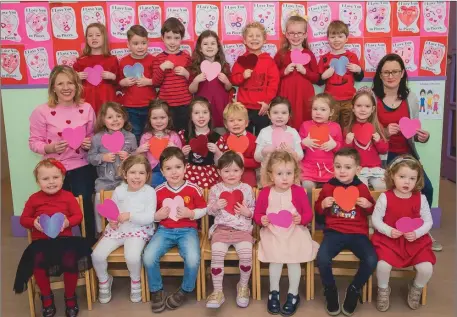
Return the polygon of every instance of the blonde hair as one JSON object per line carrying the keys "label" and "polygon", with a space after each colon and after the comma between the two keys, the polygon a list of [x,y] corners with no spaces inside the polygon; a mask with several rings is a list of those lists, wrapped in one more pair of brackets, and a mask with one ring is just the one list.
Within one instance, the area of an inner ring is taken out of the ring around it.
{"label": "blonde hair", "polygon": [[418,192],[422,190],[424,186],[424,173],[423,168],[420,162],[411,155],[407,154],[405,155],[401,155],[397,157],[392,161],[388,167],[385,172],[385,180],[387,189],[391,189],[395,188],[394,177],[401,167],[408,167],[418,173],[418,176],[413,192]]}
{"label": "blonde hair", "polygon": [[294,157],[290,152],[282,150],[274,150],[269,156],[265,165],[262,169],[261,177],[261,181],[262,187],[271,186],[274,184],[272,177],[273,170],[273,166],[279,163],[294,163],[294,183],[299,185],[300,180],[300,176],[301,172],[298,163]]}
{"label": "blonde hair", "polygon": [[145,167],[147,173],[146,182],[147,185],[150,181],[152,172],[150,163],[146,157],[147,156],[140,154],[136,154],[138,155],[132,155],[123,161],[119,169],[119,172],[125,182],[126,182],[125,175],[134,165],[139,164],[143,164]]}
{"label": "blonde hair", "polygon": [[330,94],[326,93],[320,93],[316,95],[311,99],[311,105],[313,105],[315,101],[319,100],[323,100],[329,107],[331,111],[334,111],[336,105],[336,101],[335,100]]}
{"label": "blonde hair", "polygon": [[43,167],[50,168],[55,167],[60,170],[62,175],[63,179],[65,178],[66,170],[62,163],[59,161],[53,158],[46,158],[48,159],[44,159],[39,162],[38,162],[33,171],[34,176],[36,181],[38,181],[38,173],[39,169]]}
{"label": "blonde hair", "polygon": [[232,102],[226,106],[223,112],[223,118],[225,123],[230,117],[239,116],[248,121],[249,120],[248,113],[248,112],[244,105],[240,102]]}
{"label": "blonde hair", "polygon": [[87,37],[90,28],[98,28],[103,37],[102,54],[104,56],[111,56],[110,50],[109,49],[108,34],[106,28],[103,24],[99,23],[90,23],[86,29],[85,36],[85,46],[82,53],[82,56],[88,56],[92,54],[92,50],[88,43]]}
{"label": "blonde hair", "polygon": [[262,33],[265,40],[267,37],[267,33],[265,28],[263,24],[259,22],[255,21],[254,22],[248,23],[243,29],[242,33],[242,37],[245,39],[247,35],[249,29],[255,28],[259,29]]}
{"label": "blonde hair", "polygon": [[344,34],[347,38],[349,35],[349,29],[348,27],[343,21],[339,20],[333,20],[329,25],[327,31],[327,37],[329,37],[331,35],[335,35]]}
{"label": "blonde hair", "polygon": [[112,109],[117,113],[121,114],[124,121],[124,124],[123,129],[127,131],[131,131],[132,127],[130,122],[129,121],[127,112],[123,106],[116,102],[109,101],[109,102],[104,103],[98,113],[95,125],[94,132],[97,133],[102,131],[107,130],[104,121],[104,119],[107,113],[108,109]]}
{"label": "blonde hair", "polygon": [[[300,16],[296,15],[292,15],[287,19],[285,30],[286,28],[286,34],[288,27],[292,24],[297,24],[301,23],[304,24],[305,28],[305,34],[307,33],[308,25],[308,23],[306,19]],[[282,42],[281,48],[281,52],[284,53],[290,50],[290,44],[288,39],[284,35]],[[305,38],[302,44],[303,49],[304,48],[308,48],[308,45],[307,38]]]}
{"label": "blonde hair", "polygon": [[55,66],[51,72],[49,81],[48,90],[48,106],[53,109],[58,103],[58,99],[56,94],[54,90],[55,86],[55,82],[58,75],[62,74],[66,75],[75,86],[75,95],[73,100],[77,106],[84,103],[84,100],[80,97],[82,96],[83,88],[81,81],[79,77],[74,69],[68,66],[63,65]]}

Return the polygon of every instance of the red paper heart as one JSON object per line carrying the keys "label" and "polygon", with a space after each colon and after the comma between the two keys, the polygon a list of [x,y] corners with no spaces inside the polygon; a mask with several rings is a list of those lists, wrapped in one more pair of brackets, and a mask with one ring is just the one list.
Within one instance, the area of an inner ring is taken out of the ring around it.
{"label": "red paper heart", "polygon": [[358,188],[354,186],[350,186],[346,188],[342,187],[343,186],[339,186],[335,188],[333,192],[333,196],[336,202],[344,211],[348,212],[352,210],[355,206],[356,202],[359,197],[359,192]]}
{"label": "red paper heart", "polygon": [[310,129],[309,133],[311,139],[315,139],[319,141],[315,142],[320,145],[321,145],[329,140],[329,136],[330,132],[328,124],[325,124],[321,125],[313,125]]}
{"label": "red paper heart", "polygon": [[243,193],[239,190],[238,189],[231,192],[229,192],[225,191],[221,193],[220,198],[220,199],[224,199],[227,201],[227,205],[225,208],[226,211],[233,215],[235,214],[235,208],[237,204],[238,203],[242,204],[243,200]]}
{"label": "red paper heart", "polygon": [[199,136],[190,140],[189,144],[193,152],[201,156],[206,157],[208,154],[208,139],[206,135],[199,135]]}
{"label": "red paper heart", "polygon": [[240,265],[240,269],[244,272],[249,272],[251,270],[251,266],[248,266]]}
{"label": "red paper heart", "polygon": [[153,157],[157,159],[159,159],[161,154],[166,147],[168,146],[169,140],[168,138],[162,138],[152,137],[149,141],[149,150]]}
{"label": "red paper heart", "polygon": [[356,140],[363,145],[365,145],[369,143],[375,131],[374,126],[370,123],[355,123],[352,128],[352,131]]}
{"label": "red paper heart", "polygon": [[212,268],[211,270],[212,274],[217,276],[218,275],[222,272],[222,268]]}
{"label": "red paper heart", "polygon": [[240,153],[244,153],[245,152],[249,145],[249,140],[247,136],[243,135],[242,135],[238,137],[235,135],[231,134],[227,139],[227,144],[230,150]]}
{"label": "red paper heart", "polygon": [[254,69],[258,61],[258,56],[254,54],[249,54],[245,56],[239,56],[237,60],[237,61],[243,68],[248,69]]}

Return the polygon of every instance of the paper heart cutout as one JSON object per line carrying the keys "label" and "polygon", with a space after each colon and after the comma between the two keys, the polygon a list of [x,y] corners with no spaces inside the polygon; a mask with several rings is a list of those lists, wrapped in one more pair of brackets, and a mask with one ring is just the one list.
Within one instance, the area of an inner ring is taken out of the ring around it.
{"label": "paper heart cutout", "polygon": [[17,36],[18,21],[16,15],[12,14],[3,14],[3,11],[1,16],[2,20],[0,24],[0,28],[1,32],[5,37],[10,36]]}
{"label": "paper heart cutout", "polygon": [[102,144],[106,149],[112,153],[116,153],[122,150],[125,140],[124,136],[121,131],[117,131],[112,134],[108,134],[108,133],[104,134],[101,139]]}
{"label": "paper heart cutout", "polygon": [[140,11],[139,16],[141,23],[147,30],[152,31],[157,28],[160,24],[160,13],[158,10],[154,9],[155,10],[144,10]]}
{"label": "paper heart cutout", "polygon": [[437,47],[427,44],[425,46],[424,44],[423,56],[427,64],[431,67],[441,63],[442,59],[443,59],[445,50],[444,47]]}
{"label": "paper heart cutout", "polygon": [[86,81],[90,83],[95,86],[97,86],[101,83],[102,79],[102,73],[104,70],[102,66],[100,65],[96,65],[93,67],[87,67],[82,71],[85,72],[88,74]]}
{"label": "paper heart cutout", "polygon": [[17,68],[19,65],[19,57],[17,54],[13,53],[9,54],[3,53],[1,55],[1,66],[4,70],[10,74],[14,72]]}
{"label": "paper heart cutout", "polygon": [[268,213],[267,216],[270,223],[276,226],[284,228],[288,228],[291,226],[293,219],[292,213],[290,211],[286,210],[282,210],[277,213]]}
{"label": "paper heart cutout", "polygon": [[154,136],[149,140],[149,150],[153,157],[157,159],[158,160],[159,159],[161,154],[166,147],[167,147],[169,142],[169,138],[158,138]]}
{"label": "paper heart cutout", "polygon": [[247,136],[246,135],[242,135],[238,137],[236,135],[230,134],[230,135],[227,139],[227,146],[228,146],[230,150],[240,153],[244,153],[246,151],[249,146],[249,140]]}
{"label": "paper heart cutout", "polygon": [[144,72],[144,68],[142,64],[140,63],[136,63],[132,66],[130,65],[126,65],[123,69],[123,73],[126,78],[129,77],[140,78],[142,77]]}
{"label": "paper heart cutout", "polygon": [[113,221],[117,221],[120,213],[118,207],[114,201],[110,199],[105,199],[103,203],[97,205],[96,208],[99,214],[104,217],[108,219]]}
{"label": "paper heart cutout", "polygon": [[328,6],[327,8],[323,8],[322,10],[309,13],[310,17],[309,22],[314,30],[326,30],[329,24],[330,24],[331,16],[330,8]]}
{"label": "paper heart cutout", "polygon": [[281,143],[284,143],[291,146],[293,145],[293,136],[291,133],[287,132],[282,128],[274,128],[272,134],[272,144],[275,148],[279,147]]}
{"label": "paper heart cutout", "polygon": [[414,56],[413,57],[414,51],[414,46],[406,45],[402,47],[395,47],[392,52],[398,55],[403,59],[404,63],[408,65],[413,60]]}
{"label": "paper heart cutout", "polygon": [[243,193],[239,190],[238,189],[231,192],[229,192],[225,191],[221,193],[219,198],[221,199],[225,199],[227,201],[227,205],[225,208],[226,211],[233,215],[235,214],[235,208],[237,204],[238,203],[242,204],[244,198]]}
{"label": "paper heart cutout", "polygon": [[200,135],[195,138],[191,139],[189,142],[192,152],[193,152],[201,156],[205,157],[207,156],[209,151],[208,148],[208,139],[206,135]]}
{"label": "paper heart cutout", "polygon": [[386,18],[386,15],[388,11],[388,8],[385,6],[380,5],[382,6],[373,6],[370,10],[369,8],[368,16],[374,25],[379,26],[383,24]]}
{"label": "paper heart cutout", "polygon": [[70,147],[76,150],[80,147],[86,136],[86,131],[84,127],[80,126],[79,126],[75,128],[65,128],[62,132],[62,138],[66,141],[68,142],[69,147]]}
{"label": "paper heart cutout", "polygon": [[254,69],[258,61],[258,56],[254,54],[249,54],[245,56],[240,56],[237,58],[237,62],[245,69]]}
{"label": "paper heart cutout", "polygon": [[355,206],[356,202],[359,197],[359,192],[358,188],[354,186],[350,186],[346,188],[342,187],[343,186],[339,186],[334,189],[333,193],[333,197],[338,206],[342,209],[347,212],[351,211]]}
{"label": "paper heart cutout", "polygon": [[335,73],[341,76],[343,76],[346,74],[347,70],[347,68],[346,68],[349,63],[349,61],[347,57],[346,56],[342,56],[339,58],[332,58],[330,62],[330,67],[332,67],[335,69]]}
{"label": "paper heart cutout", "polygon": [[411,119],[407,117],[402,117],[399,121],[400,130],[406,139],[410,139],[412,137],[416,135],[418,129],[421,129],[421,123],[419,119]]}
{"label": "paper heart cutout", "polygon": [[39,216],[39,222],[42,228],[44,233],[49,237],[51,238],[55,238],[60,234],[63,224],[65,220],[65,216],[61,213],[60,212],[53,214],[50,218],[50,216],[44,214]]}
{"label": "paper heart cutout", "polygon": [[374,126],[370,123],[368,122],[363,124],[357,123],[355,123],[352,128],[352,131],[354,134],[355,139],[361,144],[364,145],[368,144],[371,140],[372,136],[375,132]]}
{"label": "paper heart cutout", "polygon": [[170,212],[168,218],[172,219],[172,220],[176,221],[180,220],[177,217],[177,208],[180,207],[184,207],[184,201],[182,197],[180,196],[175,196],[173,199],[169,198],[164,199],[162,206],[164,207],[168,207],[170,208]]}
{"label": "paper heart cutout", "polygon": [[134,20],[133,13],[129,12],[124,12],[117,10],[116,10],[111,13],[112,20],[117,28],[121,31],[126,31],[132,25],[133,25]]}
{"label": "paper heart cutout", "polygon": [[368,62],[373,68],[377,68],[378,64],[382,57],[386,55],[385,48],[385,47],[380,46],[382,47],[371,48],[367,48],[366,51],[365,58]]}
{"label": "paper heart cutout", "polygon": [[35,13],[29,13],[26,18],[26,22],[27,24],[33,32],[37,33],[37,34],[42,32],[45,28],[48,22],[46,14],[42,13],[37,14]]}
{"label": "paper heart cutout", "polygon": [[309,54],[307,53],[301,53],[303,52],[299,49],[293,49],[291,52],[291,57],[292,63],[303,64],[301,65],[306,65],[310,62],[311,58]]}
{"label": "paper heart cutout", "polygon": [[330,130],[328,124],[324,124],[320,125],[313,125],[310,129],[309,134],[311,139],[319,140],[315,143],[321,145],[326,142],[329,141]]}
{"label": "paper heart cutout", "polygon": [[70,66],[68,67],[73,67],[73,66],[77,59],[77,56],[62,56],[61,58],[60,56],[58,63],[61,65]]}
{"label": "paper heart cutout", "polygon": [[202,72],[206,75],[207,81],[211,81],[215,79],[221,71],[221,64],[218,62],[211,62],[207,60],[205,60],[201,63],[200,67]]}
{"label": "paper heart cutout", "polygon": [[52,19],[55,25],[62,31],[66,33],[70,31],[73,25],[75,18],[73,15],[68,12],[64,13],[56,12],[52,17]]}
{"label": "paper heart cutout", "polygon": [[424,220],[420,218],[401,217],[403,218],[398,219],[395,224],[396,229],[403,233],[407,233],[412,232],[417,229],[421,227],[424,223]]}
{"label": "paper heart cutout", "polygon": [[398,18],[407,28],[415,22],[419,15],[419,11],[417,6],[403,6],[405,5],[398,7],[397,14]]}
{"label": "paper heart cutout", "polygon": [[47,65],[48,59],[46,54],[42,52],[37,52],[39,53],[33,53],[27,56],[27,64],[34,70],[39,73],[42,73]]}

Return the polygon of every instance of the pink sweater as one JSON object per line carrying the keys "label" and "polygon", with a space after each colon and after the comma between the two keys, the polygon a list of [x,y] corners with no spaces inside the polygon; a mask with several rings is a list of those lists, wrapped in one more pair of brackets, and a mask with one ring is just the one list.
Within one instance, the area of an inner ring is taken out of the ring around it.
{"label": "pink sweater", "polygon": [[[172,131],[171,131],[168,136],[164,136],[169,138],[169,146],[175,146],[182,149],[182,145],[181,140],[179,136],[176,132]],[[153,169],[159,164],[159,160],[157,159],[148,151],[146,155],[151,165],[152,170]],[[140,142],[140,146],[144,144],[145,143],[149,142],[153,135],[151,132],[145,132],[141,137]]]}
{"label": "pink sweater", "polygon": [[61,134],[65,128],[75,128],[79,126],[83,126],[86,132],[86,137],[91,137],[94,133],[95,112],[89,103],[84,103],[79,105],[68,106],[58,105],[54,108],[50,108],[47,104],[43,104],[34,109],[29,119],[30,125],[29,147],[34,152],[43,155],[43,158],[55,158],[62,162],[67,170],[72,170],[83,166],[88,165],[87,156],[87,152],[81,148],[75,150],[69,147],[61,154],[54,153],[50,154],[46,154],[44,149],[46,144],[63,140]]}

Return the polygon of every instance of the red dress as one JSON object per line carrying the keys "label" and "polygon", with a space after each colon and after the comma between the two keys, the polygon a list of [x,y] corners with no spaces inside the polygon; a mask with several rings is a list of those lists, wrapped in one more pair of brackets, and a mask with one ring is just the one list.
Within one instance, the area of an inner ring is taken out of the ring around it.
{"label": "red dress", "polygon": [[[383,127],[387,128],[389,124],[394,123],[398,124],[400,119],[403,117],[410,117],[407,103],[405,100],[401,102],[400,106],[395,109],[386,108],[386,107],[382,100],[378,98],[377,101],[377,113],[379,121]],[[389,147],[388,151],[399,154],[405,154],[410,153],[410,149],[407,140],[400,131],[396,135],[392,135],[389,139]]]}
{"label": "red dress", "polygon": [[[391,238],[377,231],[373,235],[371,240],[379,259],[384,261],[396,268],[402,268],[412,266],[420,263],[427,262],[436,263],[436,258],[432,250],[432,241],[430,235],[426,234],[412,242],[408,242],[403,236],[397,239]],[[403,217],[420,218],[421,200],[421,192],[413,193],[409,199],[404,199],[397,197],[393,191],[390,190],[385,192],[387,201],[386,212],[383,221],[388,225],[394,228],[397,220]]]}
{"label": "red dress", "polygon": [[311,120],[311,99],[314,97],[315,93],[313,85],[317,83],[320,77],[315,56],[309,49],[303,49],[301,53],[308,53],[311,59],[309,63],[304,66],[307,74],[303,75],[296,70],[287,75],[284,75],[285,68],[292,62],[291,57],[291,51],[277,53],[274,59],[278,67],[280,74],[280,83],[278,95],[286,98],[290,101],[292,108],[292,115],[289,121],[289,125],[298,130],[303,122],[306,121]]}
{"label": "red dress", "polygon": [[104,103],[110,101],[117,101],[116,96],[116,91],[119,74],[119,64],[116,56],[92,55],[79,57],[73,66],[75,71],[79,72],[83,72],[86,67],[93,67],[96,65],[101,65],[105,71],[113,72],[116,76],[116,80],[113,81],[109,80],[103,80],[99,85],[95,86],[90,83],[86,80],[83,80],[83,89],[84,87],[83,96],[84,100],[92,106],[96,114]]}

